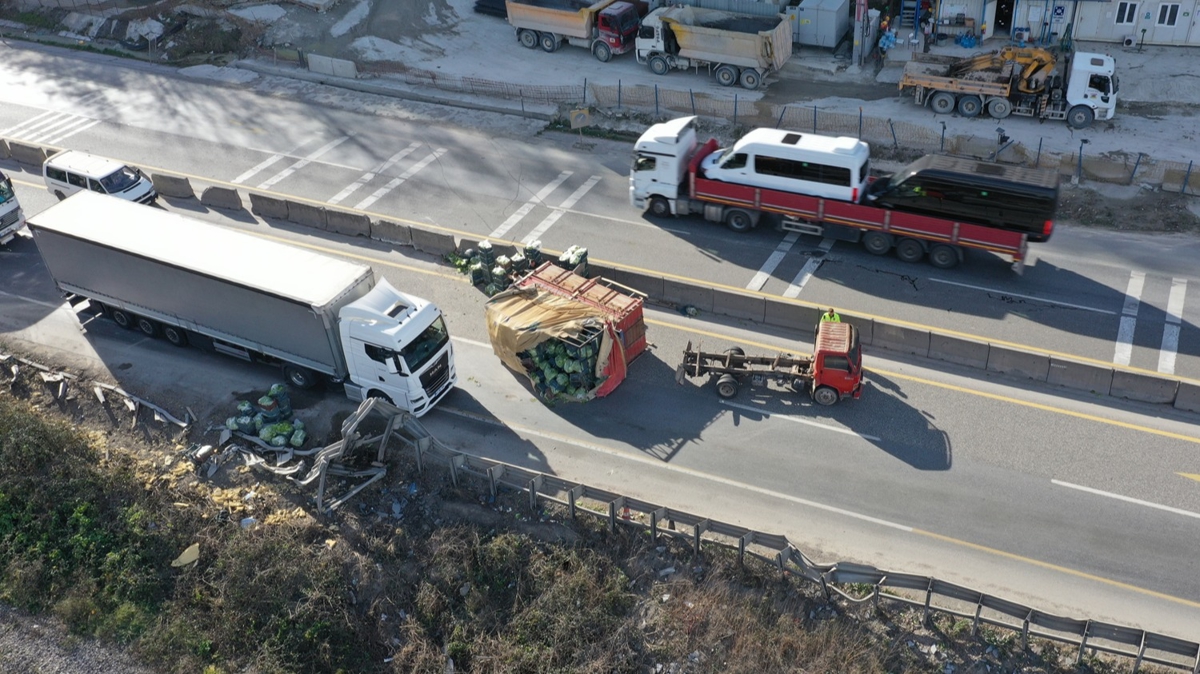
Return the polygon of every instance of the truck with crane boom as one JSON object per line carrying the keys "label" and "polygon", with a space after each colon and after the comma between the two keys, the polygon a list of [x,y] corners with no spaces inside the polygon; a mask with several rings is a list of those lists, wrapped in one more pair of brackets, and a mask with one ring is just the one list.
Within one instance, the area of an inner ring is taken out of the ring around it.
{"label": "truck with crane boom", "polygon": [[768,75],[781,69],[791,56],[793,47],[791,23],[783,14],[770,17],[740,15],[723,11],[690,6],[674,6],[655,9],[643,19],[636,41],[637,60],[657,75],[666,75],[673,69],[706,69],[723,87],[738,84],[748,89],[758,89]]}
{"label": "truck with crane boom", "polygon": [[547,52],[554,52],[564,43],[588,49],[600,62],[607,62],[614,56],[634,50],[640,12],[636,4],[622,0],[598,0],[594,2],[575,0],[506,0],[507,20],[514,28],[519,43],[529,49],[540,47]]}

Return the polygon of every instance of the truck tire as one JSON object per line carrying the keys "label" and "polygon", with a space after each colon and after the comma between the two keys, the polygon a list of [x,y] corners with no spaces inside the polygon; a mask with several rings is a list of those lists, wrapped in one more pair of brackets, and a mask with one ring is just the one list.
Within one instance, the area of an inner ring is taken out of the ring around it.
{"label": "truck tire", "polygon": [[936,92],[930,100],[930,108],[937,114],[950,114],[954,111],[956,104],[956,100],[954,95],[948,92]]}
{"label": "truck tire", "polygon": [[648,66],[652,73],[660,76],[664,76],[670,72],[670,65],[665,57],[661,56],[654,56],[649,59]]}
{"label": "truck tire", "polygon": [[745,354],[744,350],[739,347],[732,347],[725,350],[724,353],[729,354],[740,356],[744,356]]}
{"label": "truck tire", "polygon": [[736,397],[739,389],[739,383],[736,377],[731,374],[723,374],[718,378],[716,386],[718,395],[722,398],[729,399]]}
{"label": "truck tire", "polygon": [[518,39],[521,45],[529,49],[535,49],[538,45],[538,35],[533,31],[526,29],[522,29],[517,32]]}
{"label": "truck tire", "polygon": [[59,190],[55,190],[54,194],[59,202],[65,199],[65,196],[62,191]]}
{"label": "truck tire", "polygon": [[830,406],[835,404],[840,400],[840,396],[836,389],[826,385],[816,387],[812,394],[813,400],[818,404],[824,406]]}
{"label": "truck tire", "polygon": [[966,95],[959,98],[957,105],[957,111],[962,117],[973,118],[979,116],[983,109],[983,105],[979,96],[973,95]]}
{"label": "truck tire", "polygon": [[737,68],[730,65],[726,64],[718,67],[715,72],[714,76],[718,84],[728,87],[737,84],[739,80],[739,72]]}
{"label": "truck tire", "polygon": [[664,198],[660,196],[650,197],[648,210],[652,216],[659,217],[668,217],[672,215],[669,202]]}
{"label": "truck tire", "polygon": [[741,209],[731,209],[726,214],[725,219],[725,223],[728,228],[735,232],[746,232],[753,228],[755,221],[754,216],[750,213]]}
{"label": "truck tire", "polygon": [[160,325],[154,320],[144,317],[136,317],[136,328],[145,335],[152,338],[157,338],[160,334]]}
{"label": "truck tire", "polygon": [[906,238],[899,241],[896,246],[897,257],[903,261],[911,263],[919,262],[924,257],[925,253],[924,246],[917,239]]}
{"label": "truck tire", "polygon": [[960,261],[960,250],[956,247],[945,244],[937,244],[931,249],[929,255],[930,264],[935,267],[941,269],[948,269],[957,266]]}
{"label": "truck tire", "polygon": [[133,316],[121,309],[110,308],[109,315],[115,324],[124,329],[133,329],[135,326]]}
{"label": "truck tire", "polygon": [[187,331],[177,326],[169,325],[162,325],[162,334],[165,340],[172,345],[178,347],[186,347],[188,343]]}
{"label": "truck tire", "polygon": [[1075,129],[1083,129],[1089,127],[1092,123],[1094,119],[1094,113],[1092,109],[1084,105],[1075,105],[1067,112],[1067,121],[1070,126]]}
{"label": "truck tire", "polygon": [[751,90],[758,89],[762,82],[762,76],[758,71],[752,68],[747,68],[742,71],[740,77],[740,83],[743,88]]}
{"label": "truck tire", "polygon": [[1004,98],[998,97],[994,97],[987,101],[986,105],[989,116],[995,119],[1004,119],[1011,115],[1012,111],[1012,106],[1011,102]]}
{"label": "truck tire", "polygon": [[556,36],[551,33],[541,33],[539,40],[540,45],[542,50],[548,53],[553,53],[559,48],[559,42]]}
{"label": "truck tire", "polygon": [[291,385],[299,389],[310,389],[316,386],[318,379],[315,373],[308,369],[303,367],[285,363],[282,367],[282,373],[286,381]]}
{"label": "truck tire", "polygon": [[611,60],[612,56],[612,50],[604,41],[597,41],[592,48],[592,54],[599,62],[607,62]]}
{"label": "truck tire", "polygon": [[368,392],[366,397],[369,399],[372,398],[378,398],[388,403],[393,405],[395,404],[391,397],[381,391],[373,389]]}
{"label": "truck tire", "polygon": [[883,255],[889,252],[893,246],[892,239],[888,233],[872,231],[865,234],[862,239],[862,246],[870,253],[876,255]]}

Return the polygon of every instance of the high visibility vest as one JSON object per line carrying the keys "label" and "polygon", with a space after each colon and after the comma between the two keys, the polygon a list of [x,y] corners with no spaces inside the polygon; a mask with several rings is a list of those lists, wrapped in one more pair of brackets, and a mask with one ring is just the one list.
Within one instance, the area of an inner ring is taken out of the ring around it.
{"label": "high visibility vest", "polygon": [[821,322],[840,322],[840,315],[836,313],[832,314],[826,313],[821,316]]}

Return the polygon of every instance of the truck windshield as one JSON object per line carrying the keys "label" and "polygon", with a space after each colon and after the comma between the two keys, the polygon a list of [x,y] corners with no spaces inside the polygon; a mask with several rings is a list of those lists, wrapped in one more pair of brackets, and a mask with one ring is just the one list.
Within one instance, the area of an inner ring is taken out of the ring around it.
{"label": "truck windshield", "polygon": [[0,176],[0,203],[5,203],[13,199],[15,196],[14,192],[12,188],[11,180],[6,177]]}
{"label": "truck windshield", "polygon": [[618,15],[614,20],[616,32],[621,35],[626,35],[635,30],[638,26],[639,20],[636,10],[630,9]]}
{"label": "truck windshield", "polygon": [[110,175],[100,179],[100,183],[108,194],[115,194],[127,190],[138,182],[140,178],[139,172],[135,169],[125,166]]}
{"label": "truck windshield", "polygon": [[400,354],[411,372],[416,373],[435,355],[439,352],[449,339],[448,333],[443,317],[439,316],[429,327],[424,330],[418,338],[400,350]]}

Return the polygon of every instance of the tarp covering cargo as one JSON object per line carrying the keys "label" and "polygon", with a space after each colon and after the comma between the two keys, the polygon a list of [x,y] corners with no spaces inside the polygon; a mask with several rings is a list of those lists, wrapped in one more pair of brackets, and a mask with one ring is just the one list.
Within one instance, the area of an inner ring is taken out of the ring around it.
{"label": "tarp covering cargo", "polygon": [[748,16],[690,6],[680,6],[661,10],[661,20],[670,26],[678,43],[680,56],[718,63],[727,63],[744,67],[753,67],[777,71],[785,65],[792,53],[792,34],[790,22],[782,14],[770,17]]}

